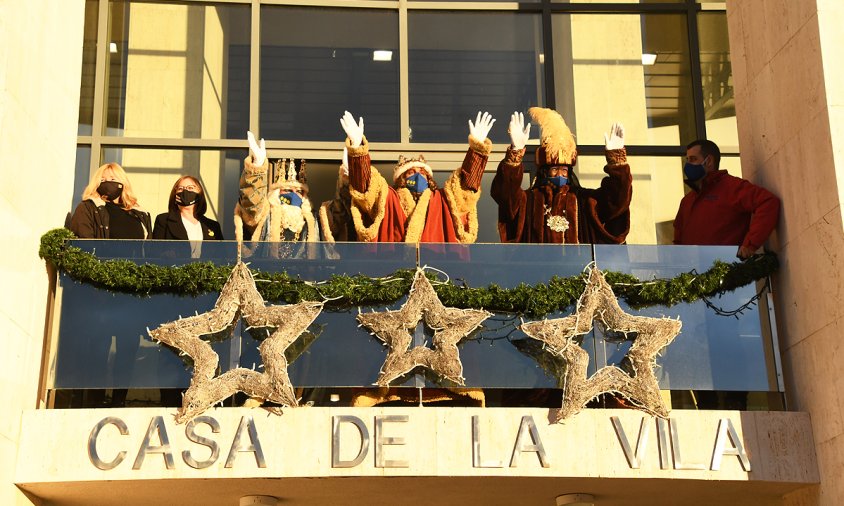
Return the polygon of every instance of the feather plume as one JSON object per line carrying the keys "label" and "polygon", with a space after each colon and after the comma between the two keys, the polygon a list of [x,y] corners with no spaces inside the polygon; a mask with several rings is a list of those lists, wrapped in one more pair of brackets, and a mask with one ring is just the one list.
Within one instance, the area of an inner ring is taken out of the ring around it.
{"label": "feather plume", "polygon": [[541,127],[541,145],[544,149],[546,154],[545,162],[551,165],[572,163],[576,152],[576,145],[573,134],[560,114],[552,109],[536,107],[532,107],[528,111],[531,117]]}

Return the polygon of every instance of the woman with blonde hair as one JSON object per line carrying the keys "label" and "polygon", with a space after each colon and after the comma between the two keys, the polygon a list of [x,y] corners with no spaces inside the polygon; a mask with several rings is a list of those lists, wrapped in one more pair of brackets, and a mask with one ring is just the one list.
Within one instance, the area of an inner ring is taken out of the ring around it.
{"label": "woman with blonde hair", "polygon": [[82,195],[83,200],[76,208],[71,218],[70,228],[79,238],[114,239],[149,239],[152,230],[150,214],[139,207],[127,175],[123,168],[118,163],[108,163],[99,167],[92,176]]}

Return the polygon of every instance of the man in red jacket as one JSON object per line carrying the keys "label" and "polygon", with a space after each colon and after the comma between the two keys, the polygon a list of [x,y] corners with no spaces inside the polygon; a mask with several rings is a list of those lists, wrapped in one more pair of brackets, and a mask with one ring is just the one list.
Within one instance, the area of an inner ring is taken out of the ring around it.
{"label": "man in red jacket", "polygon": [[778,223],[780,200],[770,192],[745,180],[728,174],[726,170],[719,170],[720,160],[720,150],[714,142],[707,140],[696,140],[688,145],[684,170],[685,183],[692,189],[681,201],[674,223],[674,243],[684,245],[739,245],[737,256],[743,259],[750,257],[761,247]]}

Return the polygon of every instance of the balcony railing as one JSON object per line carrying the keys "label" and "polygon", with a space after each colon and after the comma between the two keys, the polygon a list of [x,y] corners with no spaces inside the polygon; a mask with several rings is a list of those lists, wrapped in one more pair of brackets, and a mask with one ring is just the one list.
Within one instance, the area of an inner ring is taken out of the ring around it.
{"label": "balcony railing", "polygon": [[[306,281],[323,281],[335,274],[387,276],[399,269],[427,268],[456,283],[476,287],[547,283],[554,276],[577,276],[593,261],[601,270],[632,274],[642,280],[671,277],[690,271],[705,272],[717,260],[735,262],[735,247],[628,246],[481,244],[476,245],[324,243],[267,243],[244,247],[243,259],[251,269],[273,272],[283,270]],[[143,296],[115,293],[73,281],[63,274],[59,276],[58,319],[46,381],[52,407],[99,407],[110,391],[130,390],[128,405],[173,404],[173,393],[188,387],[192,373],[190,359],[152,340],[146,331],[167,322],[212,309],[219,294],[213,292],[195,297],[162,294]],[[704,301],[632,310],[620,299],[621,308],[634,315],[681,318],[682,332],[657,360],[656,374],[662,390],[669,391],[673,407],[720,407],[744,409],[776,409],[782,407],[779,365],[764,280],[710,300],[711,305],[729,310],[743,306],[761,292],[760,305],[752,305],[736,316],[723,316]],[[400,308],[404,298],[387,306],[325,309],[288,352],[290,381],[305,401],[351,403],[356,390],[372,389],[387,354],[384,344],[356,322],[357,312]],[[560,400],[552,391],[560,388],[559,369],[566,366],[518,328],[526,317],[498,312],[458,345],[467,388],[487,391],[486,405],[545,405]],[[238,249],[234,242],[206,242],[194,253],[187,242],[74,240],[71,244],[96,254],[100,259],[115,258],[169,266],[201,261],[235,264]],[[220,357],[221,372],[237,367],[260,368],[259,342],[240,322],[228,337],[211,344]],[[621,363],[632,342],[602,332],[598,326],[580,344],[590,354],[590,374],[602,366]],[[410,389],[453,387],[435,381],[430,375],[413,374],[396,387]],[[417,345],[431,342],[432,331],[420,324],[413,335]],[[544,317],[559,317],[572,313],[574,306]]]}

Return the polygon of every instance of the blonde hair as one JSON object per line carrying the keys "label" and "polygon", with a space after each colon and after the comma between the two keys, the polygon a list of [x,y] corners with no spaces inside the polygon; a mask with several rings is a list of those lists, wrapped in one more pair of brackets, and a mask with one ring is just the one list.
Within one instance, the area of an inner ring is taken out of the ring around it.
{"label": "blonde hair", "polygon": [[83,191],[82,196],[83,200],[94,198],[105,200],[97,191],[106,170],[111,170],[116,180],[124,185],[120,198],[120,206],[127,210],[134,208],[137,204],[137,199],[133,191],[126,172],[119,164],[111,162],[101,165],[92,175],[88,184]]}

